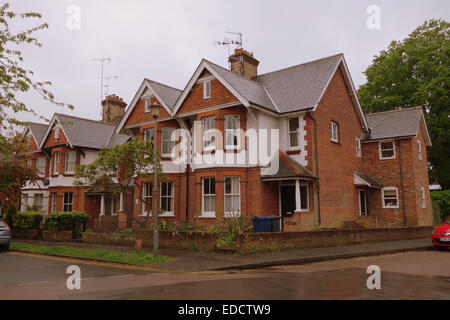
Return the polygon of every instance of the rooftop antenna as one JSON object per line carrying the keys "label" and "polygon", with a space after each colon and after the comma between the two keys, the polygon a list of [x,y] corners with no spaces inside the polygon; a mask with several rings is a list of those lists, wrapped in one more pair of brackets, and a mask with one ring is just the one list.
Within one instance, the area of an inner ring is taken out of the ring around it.
{"label": "rooftop antenna", "polygon": [[106,82],[105,86],[104,84],[105,90],[105,95],[108,96],[109,82],[109,80],[114,79],[118,79],[118,76],[105,76],[104,79]]}
{"label": "rooftop antenna", "polygon": [[101,65],[101,78],[100,76],[101,82],[101,97],[100,101],[104,100],[103,99],[103,86],[104,88],[103,81],[104,80],[103,71],[104,63],[107,62],[111,62],[111,58],[95,58],[92,60],[99,61]]}
{"label": "rooftop antenna", "polygon": [[231,45],[236,45],[237,47],[242,49],[243,47],[242,33],[226,31],[225,33],[227,34],[231,34],[235,36],[237,36],[238,39],[230,39],[226,37],[225,37],[223,41],[215,41],[214,44],[220,46],[220,45],[227,46],[228,50],[228,56],[232,55],[231,54],[230,49]]}

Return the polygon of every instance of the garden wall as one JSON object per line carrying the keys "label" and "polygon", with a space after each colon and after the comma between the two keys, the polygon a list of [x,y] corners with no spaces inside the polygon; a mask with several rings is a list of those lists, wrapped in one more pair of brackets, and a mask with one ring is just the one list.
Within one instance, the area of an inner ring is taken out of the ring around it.
{"label": "garden wall", "polygon": [[71,242],[72,240],[72,231],[43,231],[42,234],[42,239],[47,241],[66,242]]}
{"label": "garden wall", "polygon": [[432,227],[402,227],[398,228],[348,229],[339,229],[319,231],[291,232],[259,233],[238,234],[237,239],[237,247],[240,251],[263,250],[270,250],[330,246],[347,245],[374,242],[402,240],[423,238],[430,237],[432,231]]}
{"label": "garden wall", "polygon": [[[213,251],[217,242],[216,233],[202,232],[178,231],[159,231],[159,248],[180,249],[198,250],[207,251]],[[141,239],[144,247],[153,247],[153,231],[139,231],[131,234],[121,233],[100,233],[84,232],[82,240],[85,243],[111,245],[120,245],[125,246],[134,245],[136,239]]]}

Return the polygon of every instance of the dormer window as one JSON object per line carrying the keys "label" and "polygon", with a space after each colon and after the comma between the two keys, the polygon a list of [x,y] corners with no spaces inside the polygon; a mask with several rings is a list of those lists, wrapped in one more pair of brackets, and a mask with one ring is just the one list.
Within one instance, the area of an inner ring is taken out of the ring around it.
{"label": "dormer window", "polygon": [[211,81],[209,80],[203,82],[203,99],[207,99],[210,98],[211,94]]}

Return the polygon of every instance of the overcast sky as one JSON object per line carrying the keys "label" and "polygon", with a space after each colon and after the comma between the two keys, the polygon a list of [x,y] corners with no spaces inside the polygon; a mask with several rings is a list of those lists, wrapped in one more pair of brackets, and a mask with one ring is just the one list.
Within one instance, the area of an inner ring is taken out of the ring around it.
{"label": "overcast sky", "polygon": [[[374,55],[387,47],[391,40],[401,40],[427,19],[436,18],[450,19],[450,0],[410,0],[406,1],[346,0],[283,1],[277,0],[176,1],[100,0],[49,0],[11,2],[11,9],[18,12],[35,11],[43,15],[41,21],[49,23],[49,28],[36,34],[43,47],[23,47],[26,65],[34,71],[38,80],[49,80],[53,82],[52,90],[58,100],[75,105],[74,111],[54,106],[41,100],[36,94],[27,94],[23,99],[39,113],[50,119],[54,111],[94,119],[100,119],[100,64],[92,59],[109,57],[113,60],[104,67],[104,76],[118,76],[117,80],[110,80],[109,93],[115,93],[130,103],[144,77],[183,89],[203,57],[227,68],[228,48],[214,45],[214,41],[223,40],[227,31],[243,32],[243,48],[252,52],[260,62],[258,73],[264,73],[342,52],[349,66],[351,75],[357,88],[366,81],[362,72],[369,66]],[[370,16],[366,11],[371,4],[380,7],[380,29],[369,29],[366,22]],[[70,29],[67,24],[72,15],[66,13],[70,5],[76,5],[80,10],[80,29]],[[31,115],[19,115],[20,120],[37,121]]]}

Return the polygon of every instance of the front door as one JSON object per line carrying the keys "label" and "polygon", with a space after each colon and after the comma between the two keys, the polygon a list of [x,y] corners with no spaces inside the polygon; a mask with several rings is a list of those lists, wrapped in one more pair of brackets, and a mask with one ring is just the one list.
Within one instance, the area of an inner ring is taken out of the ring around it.
{"label": "front door", "polygon": [[281,194],[281,213],[282,217],[289,217],[293,215],[296,208],[295,197],[295,185],[282,185],[280,190]]}

